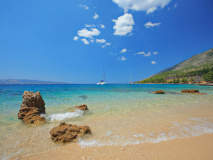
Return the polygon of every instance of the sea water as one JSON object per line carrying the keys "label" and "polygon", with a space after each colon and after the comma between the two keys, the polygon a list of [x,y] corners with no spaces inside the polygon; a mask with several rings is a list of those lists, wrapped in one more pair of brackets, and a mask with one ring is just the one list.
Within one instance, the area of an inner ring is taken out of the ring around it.
{"label": "sea water", "polygon": [[[37,153],[60,147],[50,140],[50,130],[61,122],[80,125],[87,125],[92,129],[92,134],[79,139],[77,143],[82,147],[94,147],[116,145],[131,145],[143,143],[156,143],[177,138],[183,138],[202,135],[208,133],[213,133],[213,87],[189,85],[159,84],[141,84],[136,85],[105,85],[101,86],[93,85],[0,85],[0,159],[7,159],[20,154]],[[22,95],[25,90],[36,92],[39,90],[46,104],[46,114],[41,116],[46,117],[47,123],[40,126],[28,126],[16,117],[22,102]],[[181,94],[181,89],[198,89],[201,93],[208,93],[204,95],[194,94]],[[70,109],[80,104],[87,104],[89,111],[84,111]],[[151,93],[157,90],[163,90],[167,92],[163,96]]]}

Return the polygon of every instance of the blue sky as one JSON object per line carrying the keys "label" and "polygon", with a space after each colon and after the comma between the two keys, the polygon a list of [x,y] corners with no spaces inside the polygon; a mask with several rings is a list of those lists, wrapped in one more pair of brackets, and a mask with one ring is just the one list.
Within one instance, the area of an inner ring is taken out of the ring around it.
{"label": "blue sky", "polygon": [[132,71],[132,81],[140,80],[178,63],[206,50],[213,48],[213,2],[209,0],[154,0],[150,2],[149,0],[65,0],[61,1],[55,0],[39,0],[35,1],[29,0],[0,0],[0,79],[28,79],[45,80],[74,83],[95,83],[102,79],[102,71],[104,66],[107,82],[112,83],[129,83],[130,68]]}

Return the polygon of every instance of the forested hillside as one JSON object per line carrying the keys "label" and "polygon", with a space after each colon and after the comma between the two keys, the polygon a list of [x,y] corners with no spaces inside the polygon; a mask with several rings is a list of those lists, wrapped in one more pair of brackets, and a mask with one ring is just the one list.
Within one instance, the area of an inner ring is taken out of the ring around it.
{"label": "forested hillside", "polygon": [[211,49],[204,52],[194,56],[189,59],[182,62],[172,67],[166,69],[146,79],[140,81],[134,82],[137,83],[199,83],[203,81],[209,82],[213,82],[213,49]]}

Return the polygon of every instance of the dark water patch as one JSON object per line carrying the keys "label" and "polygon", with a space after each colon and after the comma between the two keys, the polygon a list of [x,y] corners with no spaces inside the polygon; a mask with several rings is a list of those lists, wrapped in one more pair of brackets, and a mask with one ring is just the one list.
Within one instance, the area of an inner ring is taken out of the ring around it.
{"label": "dark water patch", "polygon": [[17,95],[22,95],[24,93],[15,93],[11,94],[16,96]]}
{"label": "dark water patch", "polygon": [[72,98],[66,98],[63,100],[72,100]]}
{"label": "dark water patch", "polygon": [[87,99],[89,97],[85,95],[80,95],[82,96],[77,96],[83,99]]}

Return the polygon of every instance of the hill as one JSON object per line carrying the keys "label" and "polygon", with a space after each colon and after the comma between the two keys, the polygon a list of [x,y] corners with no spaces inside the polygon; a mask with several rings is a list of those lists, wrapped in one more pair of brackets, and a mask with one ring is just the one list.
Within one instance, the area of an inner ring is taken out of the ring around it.
{"label": "hill", "polygon": [[203,81],[204,80],[203,77],[205,75],[211,71],[213,71],[213,49],[211,49],[204,52],[194,56],[180,63],[169,68],[165,69],[158,73],[150,77],[140,81],[134,82],[137,83],[184,83],[189,83],[187,82],[195,83],[199,83]]}
{"label": "hill", "polygon": [[0,79],[0,84],[65,84],[67,83],[59,82],[45,81],[34,80],[20,79]]}

